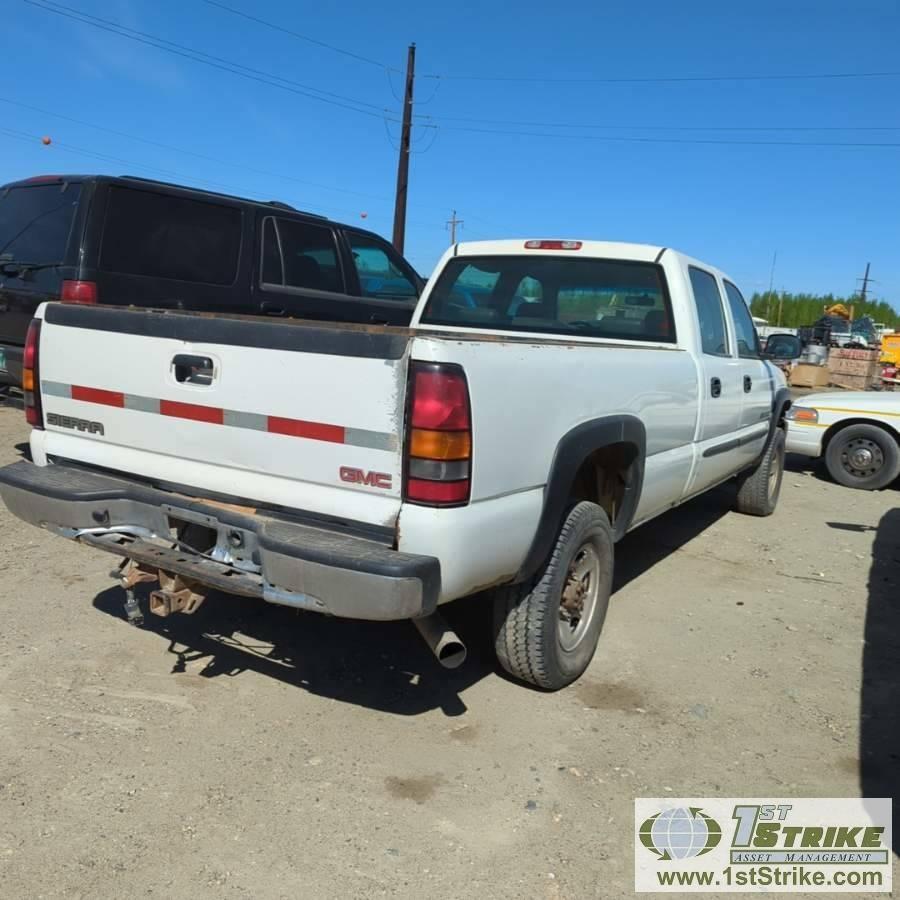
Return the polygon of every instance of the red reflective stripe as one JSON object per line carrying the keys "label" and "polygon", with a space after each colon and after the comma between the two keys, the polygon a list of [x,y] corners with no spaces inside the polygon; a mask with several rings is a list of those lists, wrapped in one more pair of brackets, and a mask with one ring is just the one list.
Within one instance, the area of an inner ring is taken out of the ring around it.
{"label": "red reflective stripe", "polygon": [[272,416],[268,416],[267,423],[267,432],[291,436],[343,444],[345,440],[345,427]]}
{"label": "red reflective stripe", "polygon": [[160,400],[160,413],[161,415],[223,425],[224,413],[223,409],[167,400]]}
{"label": "red reflective stripe", "polygon": [[122,408],[124,405],[124,393],[99,389],[76,385],[71,385],[71,398],[74,400]]}

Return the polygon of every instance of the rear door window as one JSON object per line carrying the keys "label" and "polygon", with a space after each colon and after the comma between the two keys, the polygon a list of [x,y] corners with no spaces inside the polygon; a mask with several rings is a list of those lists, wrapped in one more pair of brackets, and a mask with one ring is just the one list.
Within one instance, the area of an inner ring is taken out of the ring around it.
{"label": "rear door window", "polygon": [[540,257],[528,255],[506,255],[489,257],[461,257],[450,260],[438,278],[421,318],[422,323],[460,327],[470,326],[508,331],[538,332],[632,341],[675,342],[675,332],[670,303],[662,269],[656,263],[568,257]]}
{"label": "rear door window", "polygon": [[110,193],[100,257],[100,270],[116,273],[217,285],[231,285],[236,278],[240,253],[242,214],[240,208],[165,194],[114,186]]}
{"label": "rear door window", "polygon": [[741,358],[758,358],[758,346],[757,333],[745,300],[736,286],[730,282],[726,280],[724,285],[735,329],[738,353]]}
{"label": "rear door window", "polygon": [[75,212],[81,192],[80,184],[63,183],[27,185],[0,192],[0,261],[12,261],[38,263],[59,263],[64,261]]}
{"label": "rear door window", "polygon": [[399,262],[391,257],[388,247],[377,240],[368,236],[353,232],[346,232],[352,256],[357,272],[362,296],[390,300],[408,300],[418,296],[418,289],[412,278],[404,271]]}
{"label": "rear door window", "polygon": [[721,295],[715,277],[709,272],[691,266],[689,270],[690,280],[697,310],[700,329],[702,350],[704,354],[718,356],[730,356],[724,312]]}
{"label": "rear door window", "polygon": [[330,227],[295,220],[276,217],[267,217],[263,224],[262,257],[262,282],[265,287],[274,286],[340,293],[344,291],[344,282],[338,259],[335,235]]}

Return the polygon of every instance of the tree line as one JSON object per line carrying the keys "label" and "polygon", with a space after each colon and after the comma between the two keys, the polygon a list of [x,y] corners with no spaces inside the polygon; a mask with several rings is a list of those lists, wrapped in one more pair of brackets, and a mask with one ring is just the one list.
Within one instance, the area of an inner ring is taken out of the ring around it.
{"label": "tree line", "polygon": [[[900,324],[900,316],[888,302],[880,300],[861,302],[859,296],[843,297],[830,294],[820,295],[797,293],[773,292],[753,293],[750,303],[751,315],[767,319],[770,324],[793,328],[812,324],[823,315],[826,307],[841,303],[849,310],[852,305],[854,320],[868,315],[874,322],[883,323],[896,330]],[[779,322],[779,307],[781,311],[781,318]]]}

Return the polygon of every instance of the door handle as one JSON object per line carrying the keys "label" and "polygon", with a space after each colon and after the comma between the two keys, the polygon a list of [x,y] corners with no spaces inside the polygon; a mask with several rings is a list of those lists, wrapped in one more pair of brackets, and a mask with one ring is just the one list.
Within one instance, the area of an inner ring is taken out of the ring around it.
{"label": "door handle", "polygon": [[710,387],[711,395],[713,398],[717,398],[721,396],[722,388],[721,380],[716,377],[711,378]]}
{"label": "door handle", "polygon": [[746,374],[743,379],[743,384],[744,392],[747,393],[751,392],[752,388],[752,378]]}
{"label": "door handle", "polygon": [[180,354],[173,358],[172,365],[176,382],[182,383],[207,386],[212,384],[214,373],[214,367],[213,360],[209,357]]}

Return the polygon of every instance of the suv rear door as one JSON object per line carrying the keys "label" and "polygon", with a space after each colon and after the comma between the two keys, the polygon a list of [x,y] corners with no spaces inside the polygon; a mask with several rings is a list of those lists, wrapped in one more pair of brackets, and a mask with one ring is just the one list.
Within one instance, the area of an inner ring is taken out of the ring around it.
{"label": "suv rear door", "polygon": [[44,268],[0,271],[0,343],[23,346],[27,327],[38,305],[45,300],[58,299],[60,282],[65,275],[61,268],[76,255],[71,245],[77,240],[76,220],[83,185],[54,178],[50,180],[37,179],[0,190],[0,262],[20,262],[41,264]]}
{"label": "suv rear door", "polygon": [[91,264],[97,266],[96,271],[86,270],[82,277],[97,282],[99,302],[103,304],[253,314],[249,288],[250,253],[243,252],[250,214],[245,203],[225,197],[200,198],[170,186],[135,181],[127,183],[117,180],[104,183],[98,193],[97,208],[92,216],[93,233],[89,241]]}

